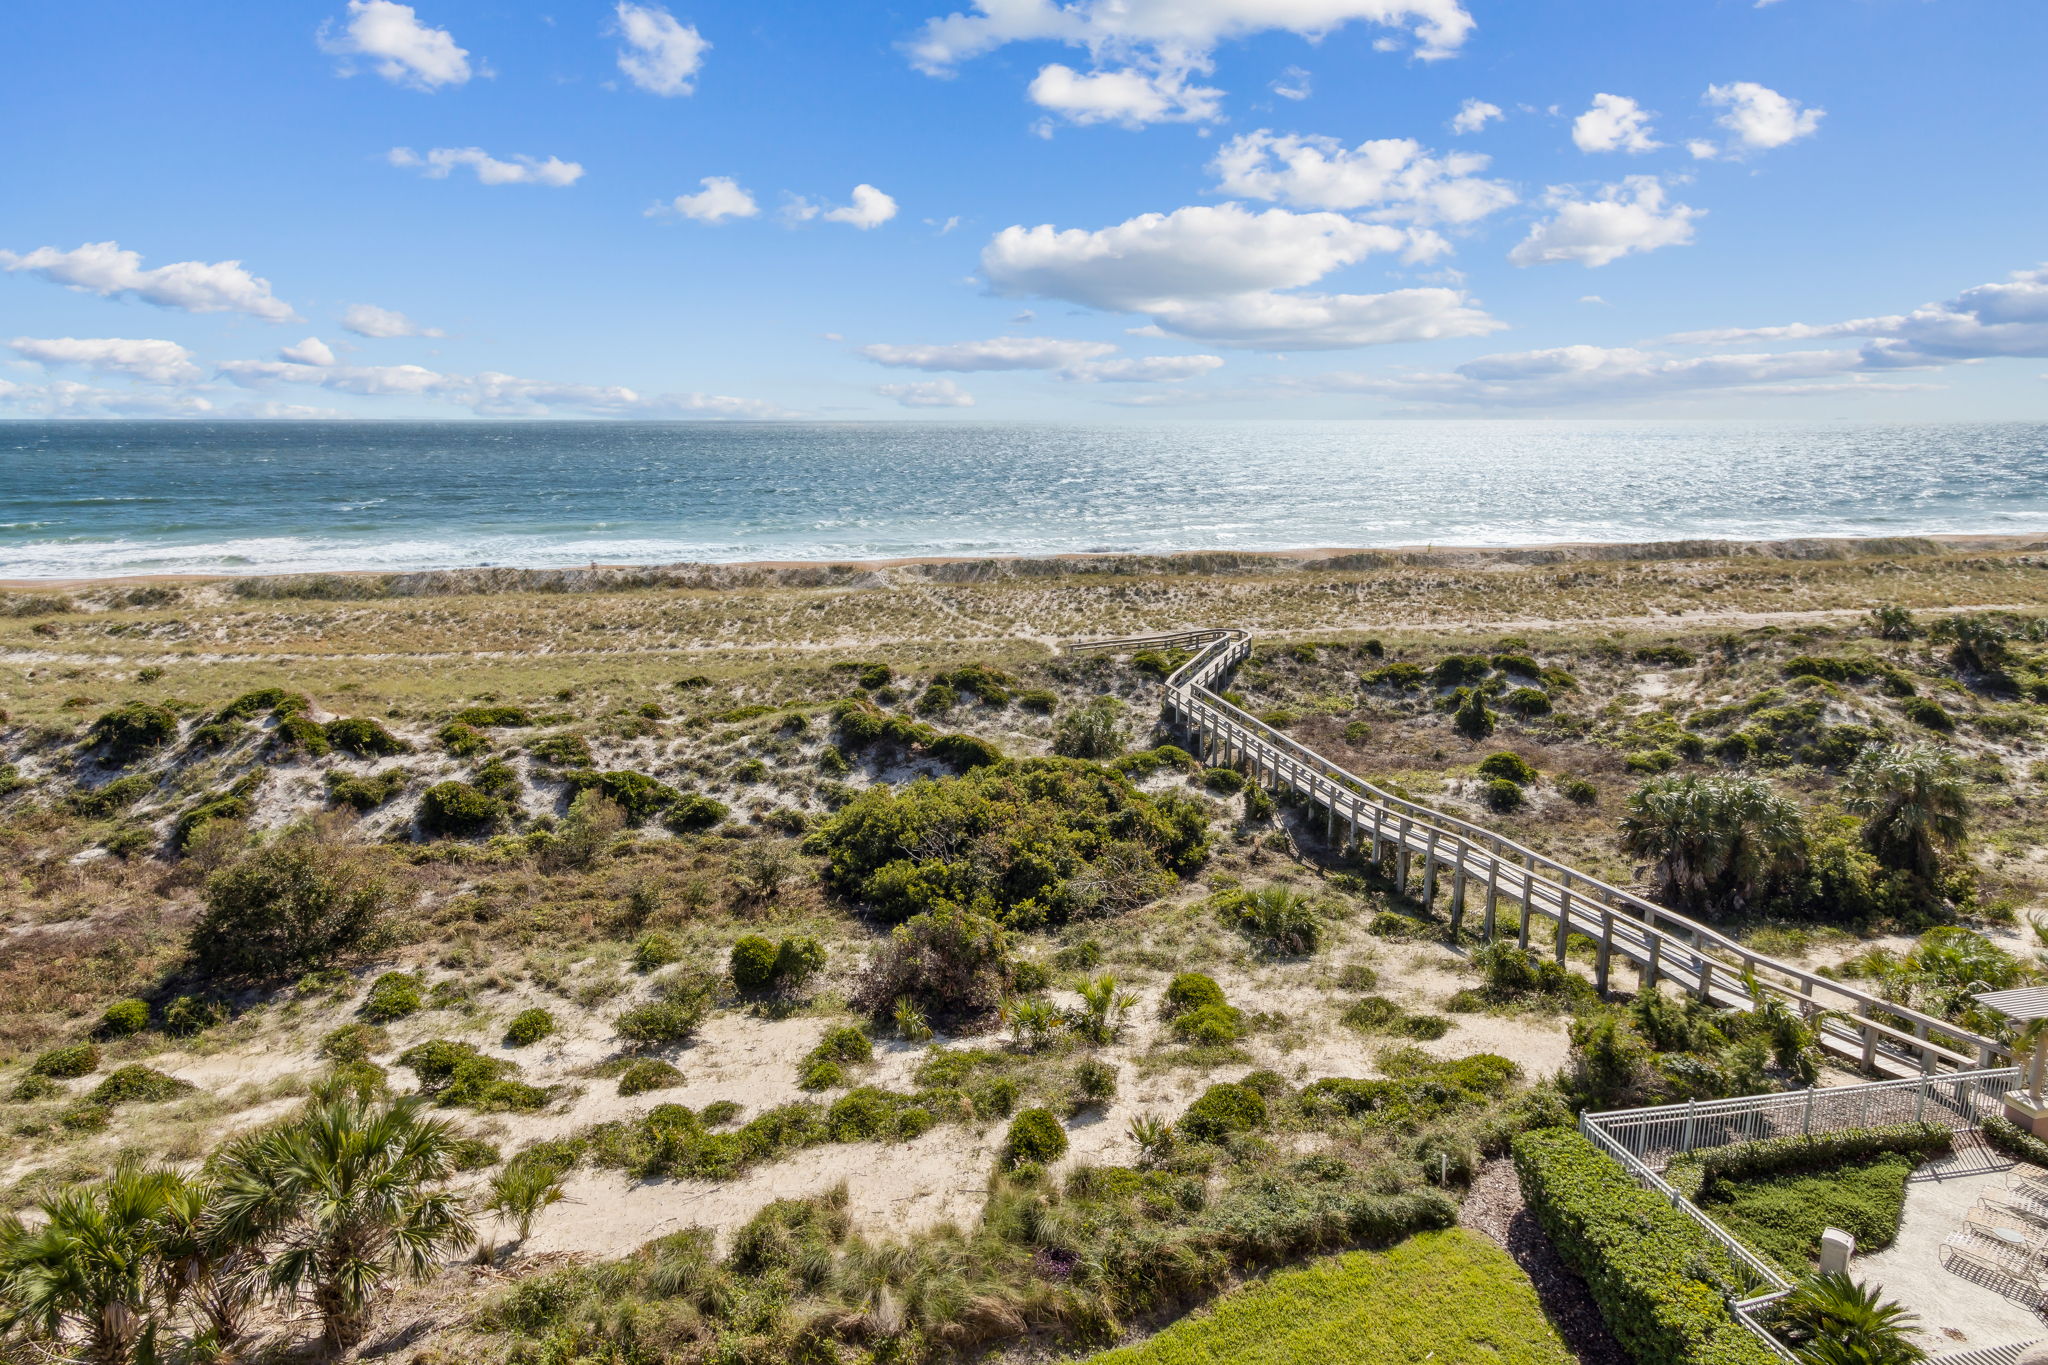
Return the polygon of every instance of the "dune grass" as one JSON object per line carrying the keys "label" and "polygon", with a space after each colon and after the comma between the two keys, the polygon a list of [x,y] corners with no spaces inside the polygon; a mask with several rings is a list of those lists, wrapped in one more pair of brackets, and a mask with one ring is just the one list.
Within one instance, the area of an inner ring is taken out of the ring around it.
{"label": "dune grass", "polygon": [[1324,1365],[1345,1360],[1381,1365],[1568,1365],[1572,1357],[1541,1311],[1532,1283],[1503,1251],[1462,1228],[1421,1234],[1382,1252],[1359,1252],[1323,1259],[1245,1287],[1144,1342],[1091,1357],[1086,1365]]}

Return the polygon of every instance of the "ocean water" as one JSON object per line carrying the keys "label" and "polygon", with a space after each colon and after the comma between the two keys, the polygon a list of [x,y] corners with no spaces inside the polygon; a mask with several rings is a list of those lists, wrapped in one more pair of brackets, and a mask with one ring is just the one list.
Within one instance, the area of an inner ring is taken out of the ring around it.
{"label": "ocean water", "polygon": [[0,422],[0,577],[639,563],[1386,546],[1980,532],[2048,534],[2048,425],[1620,421],[1221,422],[1096,425],[919,423],[662,424],[299,422]]}

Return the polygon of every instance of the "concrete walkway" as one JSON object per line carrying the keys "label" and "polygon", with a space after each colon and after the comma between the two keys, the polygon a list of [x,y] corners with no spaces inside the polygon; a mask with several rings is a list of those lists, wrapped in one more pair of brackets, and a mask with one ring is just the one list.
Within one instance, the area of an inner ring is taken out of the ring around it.
{"label": "concrete walkway", "polygon": [[2010,1163],[1975,1145],[1959,1149],[1953,1156],[1921,1166],[1909,1185],[1900,1231],[1892,1247],[1855,1259],[1850,1272],[1858,1279],[1879,1288],[1918,1316],[1921,1329],[1915,1340],[1932,1354],[2031,1342],[2048,1336],[2048,1324],[2031,1309],[1942,1268],[1939,1253],[1944,1239],[1962,1225],[1964,1215],[1983,1194],[2003,1192]]}

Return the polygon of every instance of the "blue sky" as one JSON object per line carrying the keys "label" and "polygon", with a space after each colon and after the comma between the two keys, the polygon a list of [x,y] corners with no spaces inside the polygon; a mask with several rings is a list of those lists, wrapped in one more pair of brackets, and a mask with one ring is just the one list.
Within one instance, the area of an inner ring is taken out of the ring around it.
{"label": "blue sky", "polygon": [[0,104],[17,133],[0,152],[0,415],[1068,419],[1505,414],[1994,419],[2048,415],[2048,197],[2039,78],[2048,8],[2033,0],[986,0],[978,5],[327,0],[159,5],[81,1],[14,9],[0,67]]}

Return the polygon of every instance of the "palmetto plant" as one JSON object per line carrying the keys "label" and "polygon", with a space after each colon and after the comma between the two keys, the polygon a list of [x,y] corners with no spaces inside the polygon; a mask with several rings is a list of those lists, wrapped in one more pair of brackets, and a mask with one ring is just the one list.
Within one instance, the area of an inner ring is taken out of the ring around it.
{"label": "palmetto plant", "polygon": [[459,1134],[445,1121],[426,1117],[416,1100],[381,1106],[348,1097],[311,1107],[299,1121],[280,1129],[235,1140],[218,1154],[217,1218],[224,1233],[249,1241],[262,1239],[274,1247],[266,1275],[272,1291],[288,1297],[307,1296],[322,1319],[324,1345],[337,1355],[359,1342],[367,1332],[377,1294],[394,1279],[422,1280],[432,1273],[441,1254],[470,1244],[474,1233],[460,1197],[443,1187],[454,1168]]}
{"label": "palmetto plant", "polygon": [[0,1223],[0,1327],[49,1341],[76,1342],[77,1358],[98,1365],[123,1365],[143,1354],[154,1356],[155,1258],[167,1197],[180,1182],[173,1172],[130,1163],[100,1181],[71,1187],[40,1205],[43,1222],[34,1227],[11,1215]]}
{"label": "palmetto plant", "polygon": [[562,1187],[563,1173],[558,1167],[538,1161],[515,1161],[496,1174],[490,1182],[490,1195],[483,1207],[514,1223],[520,1243],[527,1241],[533,1221],[541,1211],[565,1198]]}
{"label": "palmetto plant", "polygon": [[1844,1273],[1813,1275],[1783,1301],[1781,1322],[1799,1344],[1798,1355],[1804,1365],[1912,1365],[1926,1359],[1926,1352],[1912,1342],[1909,1335],[1918,1325],[1916,1317],[1897,1303],[1882,1300],[1878,1291],[1854,1281]]}
{"label": "palmetto plant", "polygon": [[1758,778],[1672,774],[1646,781],[1630,798],[1620,825],[1623,845],[1630,853],[1654,859],[1664,897],[1681,907],[1708,910],[1739,907],[1757,898],[1774,879],[1796,868],[1804,858],[1805,832],[1798,806]]}
{"label": "palmetto plant", "polygon": [[1048,1001],[1038,998],[1025,998],[1014,1002],[1008,1008],[1008,1019],[1017,1045],[1027,1051],[1035,1051],[1044,1046],[1066,1022],[1060,1010]]}
{"label": "palmetto plant", "polygon": [[1077,988],[1083,1003],[1073,1018],[1074,1030],[1099,1045],[1111,1042],[1121,1030],[1125,1016],[1139,999],[1134,993],[1119,990],[1119,983],[1114,974],[1107,973],[1095,980],[1084,982]]}
{"label": "palmetto plant", "polygon": [[1140,1148],[1140,1166],[1149,1167],[1156,1164],[1171,1152],[1174,1142],[1173,1125],[1160,1115],[1148,1112],[1133,1117],[1127,1129],[1128,1136]]}
{"label": "palmetto plant", "polygon": [[260,1248],[212,1216],[212,1185],[208,1181],[176,1179],[165,1192],[156,1247],[156,1272],[165,1305],[172,1309],[187,1308],[202,1320],[216,1347],[231,1347],[243,1334],[245,1317],[261,1293],[263,1260]]}
{"label": "palmetto plant", "polygon": [[1887,866],[1929,878],[1939,872],[1942,854],[1960,845],[1967,833],[1968,804],[1966,782],[1959,758],[1951,751],[1927,744],[1866,749],[1849,768],[1843,782],[1843,805],[1864,819],[1864,840],[1874,855]]}

